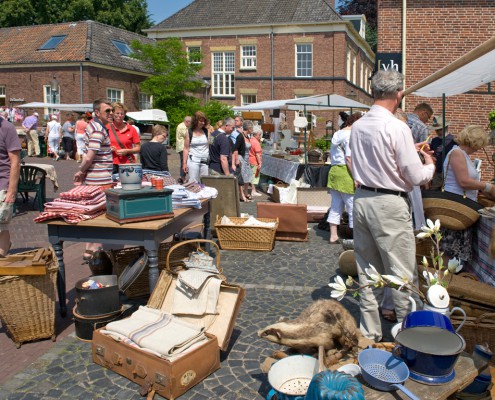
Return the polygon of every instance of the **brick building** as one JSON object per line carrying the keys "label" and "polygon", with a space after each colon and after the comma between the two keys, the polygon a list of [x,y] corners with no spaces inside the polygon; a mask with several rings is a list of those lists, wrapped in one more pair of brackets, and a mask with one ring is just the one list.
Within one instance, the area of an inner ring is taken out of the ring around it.
{"label": "brick building", "polygon": [[[202,62],[201,77],[207,84],[207,99],[218,99],[230,105],[244,105],[266,100],[295,98],[321,94],[339,94],[370,105],[369,80],[374,64],[374,54],[364,38],[364,16],[343,17],[334,11],[334,1],[314,0],[197,0],[145,32],[149,37],[157,40],[179,36],[188,52],[190,62]],[[328,112],[317,112],[319,121],[331,118],[336,122],[337,117]],[[319,135],[324,131],[324,124],[319,123]],[[287,115],[289,122],[294,118]]]}
{"label": "brick building", "polygon": [[[139,84],[150,74],[139,61],[129,57],[130,51],[129,44],[136,39],[150,44],[153,40],[141,35],[93,21],[7,28],[0,30],[0,106],[13,107],[28,102],[61,103],[89,103],[98,98],[108,98],[114,101],[122,101],[132,110],[151,108],[149,96],[139,91]],[[52,92],[51,82],[55,76],[58,83],[58,91]],[[52,109],[46,108],[37,111],[46,117]]]}
{"label": "brick building", "polygon": [[[377,60],[381,60],[386,65],[390,65],[390,60],[397,56],[402,71],[406,78],[406,87],[412,86],[475,48],[493,36],[493,27],[495,23],[495,2],[491,0],[444,0],[440,1],[422,0],[378,0],[378,41]],[[448,130],[455,134],[468,124],[476,124],[488,126],[488,112],[495,109],[495,100],[492,81],[491,85],[484,85],[467,93],[446,98],[446,118],[453,123]],[[405,98],[405,110],[410,113],[417,103],[425,101],[431,104],[437,115],[442,112],[442,98],[427,98],[410,95]],[[488,158],[482,150],[472,157],[482,159],[483,179],[491,179],[495,175],[491,158],[495,150],[495,146],[487,146]]]}

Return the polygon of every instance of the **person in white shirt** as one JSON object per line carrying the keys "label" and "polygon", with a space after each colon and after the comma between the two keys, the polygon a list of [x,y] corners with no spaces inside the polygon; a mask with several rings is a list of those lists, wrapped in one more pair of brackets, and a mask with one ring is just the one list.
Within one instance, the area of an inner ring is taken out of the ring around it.
{"label": "person in white shirt", "polygon": [[[435,170],[435,166],[427,145],[420,151],[421,143],[416,147],[409,127],[393,115],[402,101],[403,83],[403,75],[395,70],[380,70],[372,77],[372,88],[374,103],[369,112],[353,124],[351,131],[350,145],[352,153],[352,174],[358,185],[354,199],[353,217],[354,227],[354,246],[360,284],[367,285],[365,271],[371,265],[381,274],[396,275],[392,268],[417,285],[416,248],[409,202],[407,193],[415,186],[426,184],[432,177]],[[366,288],[360,292],[360,328],[364,336],[377,342],[383,338],[379,312],[379,305],[383,297],[383,288]],[[394,290],[393,294],[397,317],[401,321],[410,310],[409,292]],[[424,156],[425,165],[421,162],[418,151]]]}
{"label": "person in white shirt", "polygon": [[47,123],[47,125],[44,137],[48,144],[49,149],[52,153],[55,160],[58,161],[60,157],[58,156],[59,146],[62,139],[62,127],[58,120],[58,115],[52,114],[51,121]]}

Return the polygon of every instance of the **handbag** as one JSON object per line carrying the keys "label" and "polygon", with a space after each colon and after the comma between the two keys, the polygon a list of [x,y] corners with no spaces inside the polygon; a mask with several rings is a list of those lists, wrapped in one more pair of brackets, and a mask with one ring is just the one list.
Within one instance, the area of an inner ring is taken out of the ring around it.
{"label": "handbag", "polygon": [[453,230],[464,230],[470,227],[477,222],[480,217],[479,211],[484,206],[466,197],[466,194],[460,195],[445,191],[444,187],[450,161],[450,155],[449,157],[443,183],[440,191],[422,191],[423,205],[425,215],[433,221],[438,219],[443,227]]}
{"label": "handbag", "polygon": [[[118,136],[112,123],[111,122],[110,127],[112,132],[117,142],[121,149],[125,149],[125,148],[122,144]],[[133,157],[130,155],[126,155],[127,159],[132,163],[134,163],[135,162],[134,157]]]}

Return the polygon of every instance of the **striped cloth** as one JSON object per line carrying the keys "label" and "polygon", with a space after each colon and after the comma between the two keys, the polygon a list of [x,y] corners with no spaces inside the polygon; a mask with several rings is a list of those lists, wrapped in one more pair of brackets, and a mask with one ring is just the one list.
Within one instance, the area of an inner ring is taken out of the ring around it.
{"label": "striped cloth", "polygon": [[97,196],[104,194],[102,188],[98,186],[83,185],[79,185],[66,192],[60,193],[60,198],[66,200],[78,201],[83,200],[89,200],[93,199]]}
{"label": "striped cloth", "polygon": [[34,222],[41,222],[53,219],[57,219],[62,218],[66,223],[71,224],[76,224],[82,221],[92,219],[97,217],[105,213],[106,211],[105,209],[97,211],[93,214],[82,214],[78,212],[58,212],[46,211],[42,212],[39,216],[34,219]]}

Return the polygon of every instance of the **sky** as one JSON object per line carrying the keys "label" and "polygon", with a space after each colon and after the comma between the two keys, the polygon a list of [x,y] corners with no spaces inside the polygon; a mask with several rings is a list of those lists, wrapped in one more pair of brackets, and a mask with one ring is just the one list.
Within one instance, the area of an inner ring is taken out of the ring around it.
{"label": "sky", "polygon": [[[151,16],[151,20],[155,23],[159,23],[181,9],[193,2],[193,0],[147,0],[148,11]],[[338,7],[340,1],[336,1],[336,6]]]}

